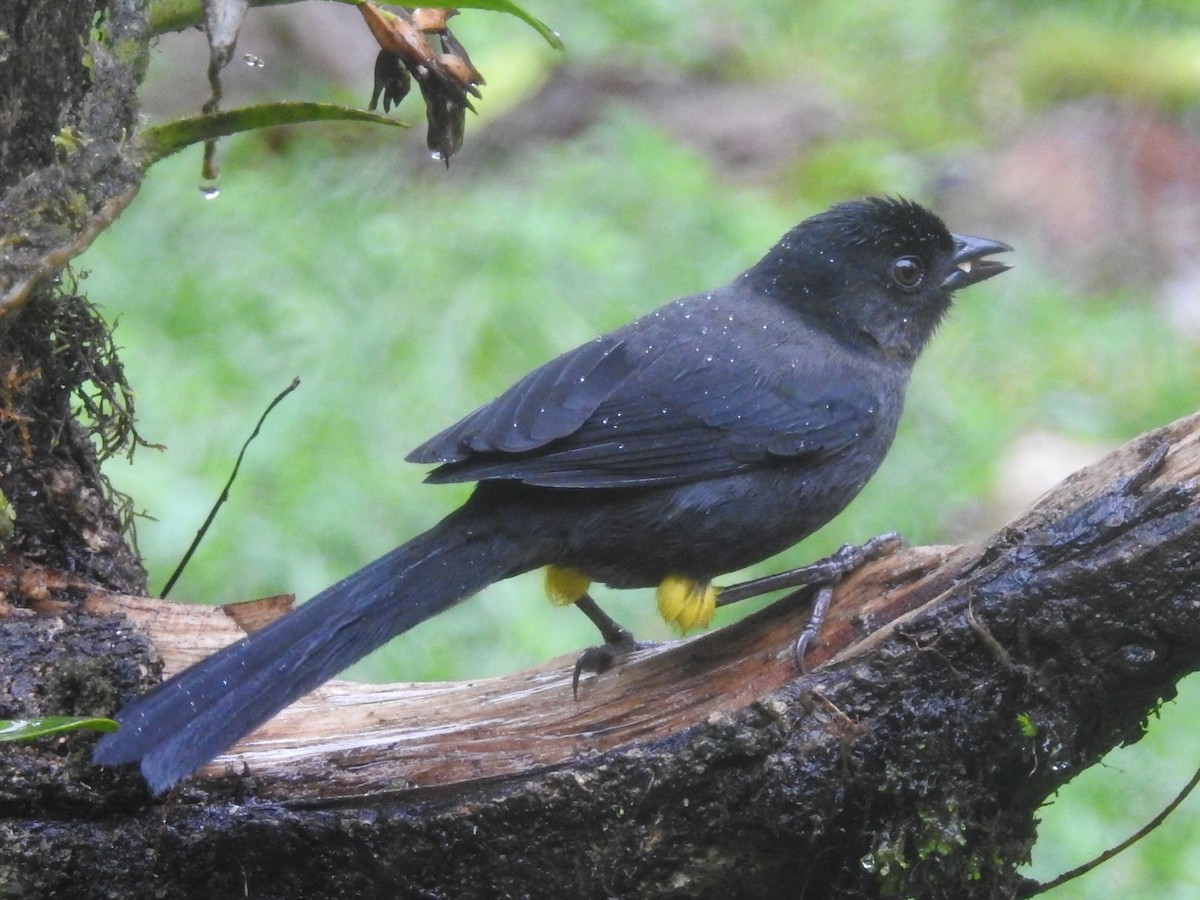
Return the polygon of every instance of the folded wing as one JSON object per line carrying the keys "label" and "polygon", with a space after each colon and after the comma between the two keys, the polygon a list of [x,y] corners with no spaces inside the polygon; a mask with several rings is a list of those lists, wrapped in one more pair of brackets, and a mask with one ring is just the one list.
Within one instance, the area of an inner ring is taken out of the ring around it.
{"label": "folded wing", "polygon": [[686,483],[726,475],[776,460],[819,459],[843,450],[857,440],[873,412],[872,399],[830,376],[822,366],[813,367],[808,377],[766,369],[752,360],[738,362],[735,344],[711,341],[694,353],[681,354],[676,342],[668,354],[646,346],[633,348],[618,332],[558,357],[525,377],[509,390],[417,448],[409,461],[441,464],[427,479],[436,483],[508,478],[540,486],[579,488],[618,488]]}

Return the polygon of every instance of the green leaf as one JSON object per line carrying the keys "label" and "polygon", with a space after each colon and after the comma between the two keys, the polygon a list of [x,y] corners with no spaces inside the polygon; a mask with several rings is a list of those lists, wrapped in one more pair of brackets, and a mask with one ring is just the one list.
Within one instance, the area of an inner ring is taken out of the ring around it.
{"label": "green leaf", "polygon": [[193,144],[241,132],[280,125],[333,120],[359,121],[396,127],[408,127],[407,123],[357,108],[342,105],[311,102],[287,101],[248,106],[204,115],[185,117],[147,128],[140,137],[145,169],[167,156]]}
{"label": "green leaf", "polygon": [[[149,7],[151,34],[159,34],[170,31],[178,31],[200,25],[203,17],[202,0],[152,0]],[[467,0],[463,2],[447,3],[454,8],[465,9],[469,8],[506,13],[524,21],[540,34],[554,49],[563,50],[563,44],[558,34],[515,2],[508,0]],[[251,0],[251,7],[284,5],[295,0]],[[358,5],[361,0],[338,0],[349,5]]]}
{"label": "green leaf", "polygon": [[0,741],[18,741],[29,740],[43,736],[81,730],[89,730],[105,732],[117,731],[118,723],[110,719],[94,717],[48,717],[39,719],[17,720],[0,720]]}
{"label": "green leaf", "polygon": [[545,23],[533,16],[522,7],[510,0],[466,0],[466,2],[453,2],[453,8],[464,9],[469,8],[506,13],[522,20],[536,30],[554,49],[563,50],[564,46],[560,36]]}

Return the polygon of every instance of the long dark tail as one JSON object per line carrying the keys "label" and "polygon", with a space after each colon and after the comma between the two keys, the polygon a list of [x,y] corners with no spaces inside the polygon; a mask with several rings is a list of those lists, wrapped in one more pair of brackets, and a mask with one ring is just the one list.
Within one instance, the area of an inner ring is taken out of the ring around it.
{"label": "long dark tail", "polygon": [[208,761],[293,702],[384,643],[493,582],[533,567],[527,535],[519,547],[496,526],[496,513],[478,510],[470,501],[434,528],[335,584],[280,619],[169,679],[150,693],[124,707],[116,717],[122,728],[99,741],[94,754],[95,762],[109,764],[140,760],[141,770],[151,789],[158,794]]}

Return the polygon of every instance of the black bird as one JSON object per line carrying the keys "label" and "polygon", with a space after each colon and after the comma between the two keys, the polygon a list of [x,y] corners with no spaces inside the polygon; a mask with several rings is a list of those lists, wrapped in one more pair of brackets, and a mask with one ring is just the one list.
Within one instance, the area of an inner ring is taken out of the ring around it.
{"label": "black bird", "polygon": [[180,673],[119,711],[120,730],[99,741],[94,760],[108,764],[138,760],[151,790],[161,793],[294,701],[385,642],[495,581],[545,565],[550,596],[564,603],[582,598],[591,579],[620,588],[658,586],[662,614],[685,629],[711,619],[717,591],[712,578],[757,562],[809,536],[844,508],[874,473],[893,441],[912,365],[948,309],[954,291],[998,274],[1009,266],[985,257],[1012,248],[991,240],[951,234],[936,215],[906,200],[871,198],[837,205],[790,230],[758,263],[723,288],[678,299],[531,372],[503,394],[411,452],[408,461],[439,464],[427,478],[432,483],[479,481],[469,500],[440,524],[339,582],[267,627]]}

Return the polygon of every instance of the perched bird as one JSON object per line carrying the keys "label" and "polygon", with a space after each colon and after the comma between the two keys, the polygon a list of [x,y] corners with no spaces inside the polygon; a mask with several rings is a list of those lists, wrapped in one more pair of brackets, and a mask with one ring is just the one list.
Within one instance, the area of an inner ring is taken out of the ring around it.
{"label": "perched bird", "polygon": [[681,298],[549,362],[408,455],[409,462],[438,464],[428,482],[478,481],[470,500],[430,530],[361,569],[264,628],[176,675],[117,714],[121,729],[101,739],[94,754],[99,763],[138,761],[152,791],[161,792],[220,753],[284,707],[384,643],[495,581],[545,565],[551,598],[567,603],[583,597],[592,580],[620,588],[657,586],[662,614],[682,627],[708,624],[717,594],[712,578],[758,562],[811,534],[844,508],[878,468],[894,437],[912,365],[950,306],[953,292],[1009,268],[987,256],[1012,248],[996,241],[951,234],[934,214],[907,200],[871,198],[837,205],[790,230],[759,262],[722,288]]}

